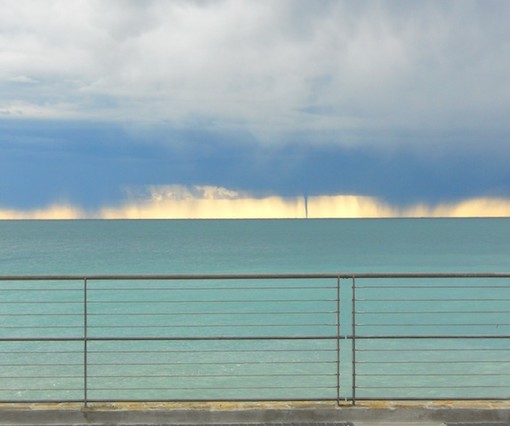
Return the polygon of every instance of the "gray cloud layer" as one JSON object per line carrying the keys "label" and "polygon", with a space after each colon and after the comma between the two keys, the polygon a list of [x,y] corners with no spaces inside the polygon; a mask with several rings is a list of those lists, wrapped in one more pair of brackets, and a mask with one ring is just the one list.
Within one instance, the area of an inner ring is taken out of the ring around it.
{"label": "gray cloud layer", "polygon": [[510,3],[504,0],[402,1],[303,1],[289,0],[225,1],[47,0],[0,0],[0,117],[36,117],[98,119],[160,123],[174,127],[191,128],[198,126],[221,132],[244,130],[266,143],[296,140],[315,142],[335,141],[343,144],[434,141],[438,143],[501,142],[508,136],[510,100]]}

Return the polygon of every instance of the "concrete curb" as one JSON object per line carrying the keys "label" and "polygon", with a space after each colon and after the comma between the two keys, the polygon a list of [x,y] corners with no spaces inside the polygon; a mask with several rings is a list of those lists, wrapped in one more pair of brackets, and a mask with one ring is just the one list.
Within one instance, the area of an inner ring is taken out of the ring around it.
{"label": "concrete curb", "polygon": [[0,408],[0,425],[13,425],[106,425],[121,424],[125,425],[174,424],[195,424],[292,423],[362,422],[366,424],[395,423],[415,424],[426,423],[474,423],[479,422],[510,423],[510,408],[497,409],[491,408],[455,408],[409,407],[387,408],[351,407],[329,408],[325,407],[307,408],[258,408],[217,410],[213,409],[135,409],[112,409],[94,408],[86,409],[72,408],[38,409],[33,407],[27,408]]}

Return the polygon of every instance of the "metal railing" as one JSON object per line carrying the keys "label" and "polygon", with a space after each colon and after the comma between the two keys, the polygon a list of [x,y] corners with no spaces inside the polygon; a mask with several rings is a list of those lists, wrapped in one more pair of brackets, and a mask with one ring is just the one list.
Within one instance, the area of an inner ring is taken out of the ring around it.
{"label": "metal railing", "polygon": [[216,401],[313,400],[355,404],[357,400],[378,399],[509,399],[510,392],[510,273],[340,274],[118,275],[0,276],[0,402],[36,402],[61,401],[89,403],[107,401]]}

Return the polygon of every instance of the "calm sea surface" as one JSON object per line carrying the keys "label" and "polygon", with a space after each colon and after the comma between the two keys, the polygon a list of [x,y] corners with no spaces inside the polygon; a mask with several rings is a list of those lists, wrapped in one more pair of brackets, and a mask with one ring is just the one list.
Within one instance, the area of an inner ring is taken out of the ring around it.
{"label": "calm sea surface", "polygon": [[154,221],[0,221],[0,274],[102,274],[225,273],[329,272],[414,272],[483,271],[490,272],[510,270],[510,219],[369,219],[345,220],[182,220]]}
{"label": "calm sea surface", "polygon": [[[357,398],[484,398],[510,397],[510,285],[506,279],[406,280],[356,280],[356,337],[371,337],[357,340],[355,365],[352,354],[352,280],[343,280],[338,294],[336,279],[323,280],[121,281],[90,281],[85,299],[83,281],[0,281],[0,401],[47,400],[83,400],[84,390],[84,304],[87,300],[87,396],[93,400],[274,399],[329,399],[353,397],[352,378],[355,370]],[[0,275],[188,274],[271,273],[447,272],[510,272],[510,219],[367,219],[363,220],[196,220],[142,221],[0,221]],[[275,339],[280,335],[297,339]]]}

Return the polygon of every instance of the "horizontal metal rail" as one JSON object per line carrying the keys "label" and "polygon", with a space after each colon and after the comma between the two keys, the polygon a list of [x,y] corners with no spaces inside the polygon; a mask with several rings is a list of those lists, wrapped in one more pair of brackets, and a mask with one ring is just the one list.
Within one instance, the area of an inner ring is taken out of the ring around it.
{"label": "horizontal metal rail", "polygon": [[332,273],[299,273],[251,274],[154,274],[150,275],[144,274],[128,274],[124,275],[114,274],[52,275],[0,275],[0,281],[65,281],[82,280],[86,279],[90,281],[107,280],[196,280],[200,281],[207,280],[250,280],[273,279],[277,280],[298,279],[320,279],[335,278],[346,279],[356,278],[363,279],[371,279],[380,278],[384,279],[417,278],[510,278],[510,272],[451,272],[441,273],[437,272],[429,273],[368,273],[346,272],[334,272]]}
{"label": "horizontal metal rail", "polygon": [[380,399],[510,399],[507,369],[510,365],[510,273],[341,273],[278,274],[70,275],[0,275],[0,402],[80,401],[84,403],[104,401],[198,401],[300,400],[349,401]]}

